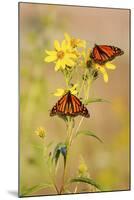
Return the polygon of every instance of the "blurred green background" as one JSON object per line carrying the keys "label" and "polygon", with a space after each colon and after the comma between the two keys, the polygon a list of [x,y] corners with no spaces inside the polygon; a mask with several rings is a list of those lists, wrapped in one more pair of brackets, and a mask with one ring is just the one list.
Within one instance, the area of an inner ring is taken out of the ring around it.
{"label": "blurred green background", "polygon": [[[80,155],[82,154],[88,166],[92,178],[102,185],[105,191],[120,190],[125,190],[129,189],[129,144],[129,67],[129,10],[96,8],[78,7],[39,4],[19,3],[20,19],[19,23],[20,27],[20,178],[21,188],[24,189],[44,182],[49,179],[47,169],[44,164],[44,160],[41,149],[35,147],[40,145],[42,141],[34,133],[36,128],[42,126],[47,130],[47,142],[53,141],[56,143],[64,141],[65,137],[65,125],[63,121],[57,117],[49,117],[50,110],[57,100],[52,94],[56,89],[66,86],[61,73],[54,72],[54,64],[44,63],[45,49],[52,50],[54,39],[62,40],[64,31],[75,37],[87,40],[89,47],[93,47],[95,43],[113,45],[119,47],[125,51],[124,55],[115,59],[114,63],[118,68],[114,71],[108,71],[109,75],[109,80],[108,84],[104,83],[103,78],[96,79],[89,96],[103,98],[111,101],[111,104],[103,103],[95,103],[88,106],[91,115],[91,119],[85,119],[80,130],[87,129],[94,131],[104,142],[103,144],[91,138],[81,137],[73,144],[70,160],[70,167],[68,171],[68,176],[72,176],[76,174],[76,170],[78,166]],[[50,194],[54,191],[48,190],[41,190],[35,194]],[[77,124],[81,117],[76,118]]]}

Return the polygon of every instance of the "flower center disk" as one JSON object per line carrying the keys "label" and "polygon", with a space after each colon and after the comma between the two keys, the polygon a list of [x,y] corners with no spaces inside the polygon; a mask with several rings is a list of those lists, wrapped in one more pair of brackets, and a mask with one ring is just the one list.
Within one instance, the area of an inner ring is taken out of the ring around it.
{"label": "flower center disk", "polygon": [[57,57],[60,59],[62,59],[64,56],[64,52],[62,51],[58,51],[57,53]]}
{"label": "flower center disk", "polygon": [[72,38],[71,41],[71,45],[73,48],[77,47],[77,45],[78,41],[74,38]]}

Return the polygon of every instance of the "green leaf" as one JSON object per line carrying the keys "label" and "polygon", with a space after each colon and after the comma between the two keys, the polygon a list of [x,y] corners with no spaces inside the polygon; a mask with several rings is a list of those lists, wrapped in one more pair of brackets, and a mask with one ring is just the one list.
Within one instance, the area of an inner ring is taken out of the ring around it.
{"label": "green leaf", "polygon": [[103,102],[110,103],[110,101],[104,99],[98,98],[90,98],[84,101],[85,106],[86,105],[91,104],[89,103],[99,102]]}
{"label": "green leaf", "polygon": [[41,184],[33,186],[27,189],[23,192],[22,191],[21,196],[29,195],[42,189],[53,187],[53,185],[51,184],[46,184],[48,183],[44,184]]}
{"label": "green leaf", "polygon": [[101,190],[100,186],[92,179],[90,179],[86,177],[77,177],[70,180],[71,183],[76,182],[81,182],[92,185],[93,186],[100,190]]}
{"label": "green leaf", "polygon": [[55,160],[55,162],[56,166],[60,155],[61,153],[64,158],[64,166],[66,163],[66,158],[67,152],[67,148],[66,144],[62,143],[58,143],[54,150],[53,155],[53,160]]}
{"label": "green leaf", "polygon": [[103,143],[103,141],[91,131],[88,130],[85,130],[77,132],[76,136],[80,135],[84,135],[91,136],[95,138],[100,142]]}

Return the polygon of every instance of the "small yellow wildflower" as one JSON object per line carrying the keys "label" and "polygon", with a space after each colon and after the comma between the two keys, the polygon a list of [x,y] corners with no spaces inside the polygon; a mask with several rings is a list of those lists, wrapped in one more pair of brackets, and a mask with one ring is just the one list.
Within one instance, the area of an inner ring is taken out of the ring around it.
{"label": "small yellow wildflower", "polygon": [[79,165],[78,172],[79,170],[79,174],[83,174],[88,171],[88,169],[86,165],[84,164],[86,163],[82,163]]}
{"label": "small yellow wildflower", "polygon": [[49,54],[45,57],[44,61],[47,62],[53,62],[57,65],[55,65],[55,69],[56,71],[61,70],[63,70],[67,67],[65,66],[73,67],[75,64],[76,55],[70,51],[72,50],[70,45],[65,42],[67,41],[63,40],[61,46],[58,41],[59,40],[55,40],[54,42],[54,46],[55,50],[54,51],[50,51],[46,50],[46,54]]}
{"label": "small yellow wildflower", "polygon": [[46,134],[46,132],[44,128],[42,127],[41,127],[37,128],[37,130],[35,132],[35,134],[43,139],[45,138]]}
{"label": "small yellow wildflower", "polygon": [[[61,88],[56,89],[56,92],[54,94],[54,96],[62,96],[68,92],[68,90]],[[77,90],[76,89],[78,85],[79,84],[75,84],[69,89],[71,93],[71,94],[76,95],[77,94]]]}
{"label": "small yellow wildflower", "polygon": [[65,40],[68,41],[66,42],[70,44],[72,48],[79,47],[85,48],[86,46],[86,41],[85,40],[77,39],[79,38],[70,37],[69,34],[65,33],[64,36],[65,36]]}
{"label": "small yellow wildflower", "polygon": [[89,175],[88,170],[88,168],[82,156],[81,155],[80,162],[78,169],[78,172],[79,176],[88,176]]}
{"label": "small yellow wildflower", "polygon": [[97,63],[94,64],[95,68],[101,73],[102,73],[104,81],[107,83],[108,81],[108,74],[105,68],[113,70],[116,69],[116,66],[110,62],[106,62],[105,64],[101,65]]}

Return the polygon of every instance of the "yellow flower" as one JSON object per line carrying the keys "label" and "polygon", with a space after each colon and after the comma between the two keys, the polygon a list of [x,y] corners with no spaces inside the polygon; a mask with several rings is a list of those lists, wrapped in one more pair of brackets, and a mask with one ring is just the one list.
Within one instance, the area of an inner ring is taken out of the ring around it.
{"label": "yellow flower", "polygon": [[78,169],[78,172],[79,176],[89,176],[88,168],[82,156],[81,155],[80,162]]}
{"label": "yellow flower", "polygon": [[77,90],[76,89],[78,85],[79,84],[75,84],[68,90],[61,88],[56,89],[56,93],[55,91],[54,96],[62,96],[68,92],[69,91],[72,93],[70,94],[76,95],[77,94]]}
{"label": "yellow flower", "polygon": [[99,71],[101,73],[102,73],[104,81],[107,83],[108,81],[108,74],[106,70],[106,68],[109,69],[113,70],[116,69],[116,66],[110,62],[106,62],[105,64],[101,65],[97,63],[94,64],[94,65],[98,72]]}
{"label": "yellow flower", "polygon": [[55,93],[54,91],[54,96],[63,96],[65,94],[65,90],[63,88],[59,88],[55,90],[57,91]]}
{"label": "yellow flower", "polygon": [[43,127],[39,127],[39,129],[38,127],[36,131],[35,129],[35,134],[43,139],[45,138],[46,134],[46,132],[44,128]]}
{"label": "yellow flower", "polygon": [[65,37],[65,41],[66,39],[67,43],[69,43],[72,48],[79,47],[85,48],[86,46],[86,41],[85,40],[77,39],[79,38],[70,37],[69,34],[65,33],[64,35]]}
{"label": "yellow flower", "polygon": [[88,171],[88,169],[85,163],[81,163],[79,166],[78,170],[80,175],[81,174],[82,174]]}
{"label": "yellow flower", "polygon": [[61,46],[58,41],[59,40],[55,40],[54,42],[54,46],[55,50],[53,51],[47,51],[46,49],[46,53],[47,55],[44,60],[46,62],[53,62],[57,65],[55,65],[55,69],[56,71],[61,70],[63,70],[67,67],[65,66],[73,67],[75,64],[76,55],[75,54],[71,52],[71,46],[68,44],[67,44],[65,40],[63,40]]}

